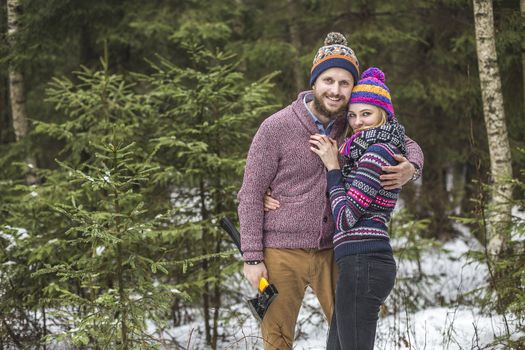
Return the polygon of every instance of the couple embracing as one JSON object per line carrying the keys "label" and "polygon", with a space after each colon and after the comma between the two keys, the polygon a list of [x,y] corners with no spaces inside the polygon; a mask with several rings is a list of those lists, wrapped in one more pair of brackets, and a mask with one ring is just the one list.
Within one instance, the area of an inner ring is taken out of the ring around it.
{"label": "couple embracing", "polygon": [[310,79],[311,90],[299,94],[297,100],[263,121],[252,142],[248,155],[242,187],[238,195],[240,224],[245,276],[256,289],[260,278],[265,277],[279,289],[279,295],[270,306],[261,325],[265,349],[292,349],[295,326],[306,288],[311,286],[330,325],[327,349],[362,350],[373,349],[379,309],[394,286],[396,268],[388,233],[388,223],[403,184],[418,179],[423,167],[423,155],[419,145],[405,136],[403,126],[397,121],[389,90],[385,83],[385,75],[379,68],[370,68],[361,73],[358,59],[341,33],[329,33],[314,59]]}

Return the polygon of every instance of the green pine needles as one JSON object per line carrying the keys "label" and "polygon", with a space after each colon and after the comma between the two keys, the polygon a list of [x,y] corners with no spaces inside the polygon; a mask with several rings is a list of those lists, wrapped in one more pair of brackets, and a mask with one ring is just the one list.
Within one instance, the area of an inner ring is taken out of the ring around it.
{"label": "green pine needles", "polygon": [[47,91],[47,101],[55,107],[57,123],[35,122],[35,134],[54,140],[57,146],[56,167],[34,169],[40,183],[31,186],[25,185],[22,178],[0,183],[3,193],[10,194],[1,206],[2,217],[8,225],[1,228],[0,273],[2,277],[0,309],[11,335],[4,336],[14,345],[33,347],[44,343],[94,349],[156,349],[163,345],[178,346],[175,336],[165,331],[178,322],[181,304],[204,311],[206,341],[210,344],[217,343],[219,314],[223,295],[222,279],[238,270],[238,262],[231,257],[234,250],[217,226],[218,218],[235,213],[235,191],[240,185],[246,146],[262,116],[276,107],[268,103],[271,92],[270,75],[254,83],[246,82],[242,74],[237,71],[231,55],[212,51],[192,43],[179,43],[186,51],[193,67],[183,68],[159,57],[159,64],[151,64],[152,74],[111,75],[107,58],[101,60],[102,68],[96,72],[84,67],[71,78],[54,78]]}

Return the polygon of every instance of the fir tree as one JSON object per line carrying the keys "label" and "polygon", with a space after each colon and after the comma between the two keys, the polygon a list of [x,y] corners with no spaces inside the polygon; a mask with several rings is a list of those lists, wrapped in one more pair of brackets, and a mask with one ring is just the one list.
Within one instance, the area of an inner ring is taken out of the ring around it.
{"label": "fir tree", "polygon": [[[155,322],[163,319],[173,294],[184,294],[177,286],[158,282],[158,273],[168,273],[163,255],[168,248],[160,245],[155,239],[158,234],[157,228],[163,227],[162,215],[153,216],[144,206],[150,180],[157,168],[147,161],[148,155],[142,144],[136,141],[140,136],[142,112],[140,95],[133,92],[122,76],[108,74],[107,61],[103,61],[103,70],[94,72],[86,68],[77,73],[78,84],[66,79],[55,79],[48,91],[48,100],[70,117],[63,123],[37,123],[37,132],[48,135],[64,142],[63,156],[67,161],[59,161],[60,168],[40,173],[45,182],[40,190],[48,203],[47,213],[55,213],[55,230],[50,226],[46,227],[49,240],[51,233],[55,236],[43,245],[54,244],[61,247],[63,255],[38,270],[33,276],[53,275],[56,279],[44,288],[53,317],[64,320],[63,332],[48,336],[78,346],[87,345],[104,348],[139,349],[157,347],[158,341],[147,327],[147,321]],[[58,187],[61,196],[55,196]]]}
{"label": "fir tree", "polygon": [[[188,37],[175,35],[174,40],[186,51],[188,60],[193,64],[188,68],[181,68],[164,59],[154,66],[156,72],[150,76],[142,76],[142,81],[147,83],[152,92],[146,96],[153,109],[159,111],[155,121],[155,155],[153,159],[161,169],[155,177],[155,182],[170,189],[178,214],[173,220],[184,241],[177,253],[177,257],[210,253],[218,254],[232,247],[231,242],[225,245],[223,234],[217,227],[218,220],[224,216],[234,216],[236,209],[235,193],[239,187],[246,154],[245,146],[252,136],[261,116],[275,109],[275,105],[269,104],[271,91],[270,75],[252,83],[246,82],[242,74],[237,71],[234,57],[229,52],[211,51],[205,47],[202,39],[197,36]],[[216,349],[218,336],[218,325],[224,287],[223,280],[236,269],[238,265],[229,266],[220,261],[215,262],[205,260],[201,264],[192,266],[189,273],[206,282],[200,288],[193,291],[193,299],[200,298],[205,322],[205,334],[207,343]]]}
{"label": "fir tree", "polygon": [[[64,342],[79,346],[107,347],[124,349],[157,347],[161,339],[160,330],[166,328],[170,310],[181,300],[200,305],[205,316],[207,341],[213,346],[217,344],[223,280],[238,269],[238,264],[216,258],[231,255],[231,243],[224,243],[216,221],[224,215],[232,216],[235,209],[235,194],[243,167],[245,155],[244,145],[253,133],[260,116],[276,107],[268,104],[271,85],[268,76],[254,83],[246,82],[236,68],[231,54],[212,52],[195,42],[181,42],[195,68],[181,68],[161,58],[152,75],[134,74],[132,84],[122,76],[109,73],[107,60],[102,61],[103,69],[98,71],[82,68],[72,80],[65,78],[54,79],[48,90],[48,101],[65,117],[62,123],[36,122],[36,132],[55,140],[62,145],[57,168],[35,170],[43,184],[31,187],[21,184],[14,188],[13,198],[27,197],[31,201],[3,203],[6,221],[27,231],[27,250],[17,250],[18,262],[4,271],[8,275],[30,276],[31,291],[40,291],[38,302],[27,304],[25,309],[41,308],[43,312],[37,323],[45,323],[47,318],[60,321],[61,332],[49,334],[44,330],[36,334],[50,342]],[[11,298],[5,300],[1,305],[8,310],[20,289],[13,285]],[[12,230],[2,243],[9,245],[20,231]],[[157,336],[147,327],[149,322],[153,322]],[[7,253],[1,261],[14,261]],[[27,260],[37,262],[32,266],[22,264]]]}

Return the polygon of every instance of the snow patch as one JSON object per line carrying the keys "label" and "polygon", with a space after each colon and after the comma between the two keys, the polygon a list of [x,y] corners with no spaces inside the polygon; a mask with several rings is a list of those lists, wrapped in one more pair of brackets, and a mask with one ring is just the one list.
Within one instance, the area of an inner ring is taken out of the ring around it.
{"label": "snow patch", "polygon": [[105,250],[106,248],[103,246],[98,246],[97,248],[96,246],[95,252],[97,256],[101,256]]}

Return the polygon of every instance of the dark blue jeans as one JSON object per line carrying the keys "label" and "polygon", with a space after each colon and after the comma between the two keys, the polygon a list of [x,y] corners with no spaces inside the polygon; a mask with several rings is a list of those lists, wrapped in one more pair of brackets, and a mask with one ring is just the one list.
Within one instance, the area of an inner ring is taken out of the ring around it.
{"label": "dark blue jeans", "polygon": [[327,350],[373,350],[379,310],[380,306],[389,295],[394,285],[396,273],[396,265],[391,252],[380,252],[351,255],[340,259],[337,263],[339,268],[339,278],[337,284],[335,306],[327,343]]}

